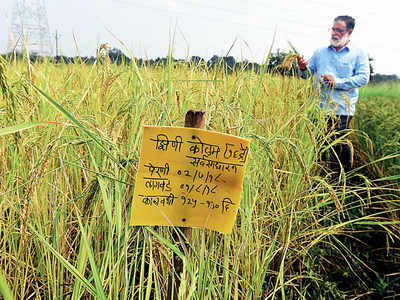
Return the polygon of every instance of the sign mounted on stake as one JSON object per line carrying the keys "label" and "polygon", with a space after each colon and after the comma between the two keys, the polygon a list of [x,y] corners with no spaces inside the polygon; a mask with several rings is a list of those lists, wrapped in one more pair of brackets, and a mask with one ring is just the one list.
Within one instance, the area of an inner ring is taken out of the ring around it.
{"label": "sign mounted on stake", "polygon": [[137,174],[131,214],[130,225],[158,225],[206,228],[224,233],[231,232],[240,202],[245,168],[249,150],[249,140],[226,134],[194,128],[145,126],[143,136],[139,167]]}

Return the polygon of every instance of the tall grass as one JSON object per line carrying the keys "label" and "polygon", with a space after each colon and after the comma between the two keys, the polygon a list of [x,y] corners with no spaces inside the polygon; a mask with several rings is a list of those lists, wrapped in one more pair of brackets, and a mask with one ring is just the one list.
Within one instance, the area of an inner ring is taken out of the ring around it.
{"label": "tall grass", "polygon": [[[105,59],[103,64],[94,65],[37,63],[22,61],[3,62],[0,79],[3,88],[0,105],[0,292],[6,299],[11,294],[18,299],[174,299],[258,299],[327,298],[336,299],[340,296],[378,295],[376,279],[382,279],[383,284],[396,278],[393,272],[367,265],[371,261],[358,245],[367,234],[377,233],[386,243],[371,256],[390,261],[393,267],[398,267],[399,219],[398,190],[392,186],[379,186],[359,168],[348,174],[334,174],[319,163],[319,156],[326,144],[323,135],[325,123],[315,100],[316,92],[311,81],[268,74],[239,71],[228,75],[222,67],[211,70],[201,65],[189,67],[169,61],[169,65],[156,67],[118,66]],[[173,239],[174,228],[129,227],[128,223],[141,142],[142,124],[183,126],[185,111],[198,108],[207,111],[207,129],[233,134],[251,139],[250,159],[246,170],[242,200],[233,233],[224,235],[195,228],[189,252]],[[174,256],[183,258],[183,273],[176,273]],[[385,295],[393,295],[389,288],[398,287],[398,280],[387,288],[378,290]],[[357,279],[356,283],[346,286],[346,278]],[[174,288],[178,275],[180,284]],[[340,269],[348,273],[339,276]]]}
{"label": "tall grass", "polygon": [[384,83],[377,85],[371,85],[360,90],[361,100],[359,104],[359,117],[357,121],[357,127],[364,132],[368,132],[373,144],[373,148],[369,147],[363,147],[369,149],[368,153],[371,158],[390,157],[389,159],[384,160],[381,166],[387,175],[391,174],[398,184],[400,183],[400,168],[400,119],[399,115],[400,105],[400,85],[397,81],[392,83]]}

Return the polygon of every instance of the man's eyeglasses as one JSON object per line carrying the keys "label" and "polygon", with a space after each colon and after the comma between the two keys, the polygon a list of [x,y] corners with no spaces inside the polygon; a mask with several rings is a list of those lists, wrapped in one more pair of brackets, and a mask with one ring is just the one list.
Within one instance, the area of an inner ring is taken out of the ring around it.
{"label": "man's eyeglasses", "polygon": [[331,28],[330,31],[340,33],[344,33],[346,30],[347,29],[337,28]]}

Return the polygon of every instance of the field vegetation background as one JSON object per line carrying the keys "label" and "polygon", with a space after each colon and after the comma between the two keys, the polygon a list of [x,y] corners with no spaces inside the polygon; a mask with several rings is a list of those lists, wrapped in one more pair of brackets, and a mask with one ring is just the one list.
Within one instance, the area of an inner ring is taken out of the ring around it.
{"label": "field vegetation background", "polygon": [[[168,59],[163,65],[139,66],[133,60],[126,64],[113,64],[104,52],[100,59],[90,66],[78,61],[69,64],[40,61],[1,59],[0,77],[0,294],[5,299],[393,299],[400,296],[399,171],[400,163],[400,83],[373,85],[361,89],[359,105],[350,138],[354,152],[354,169],[349,173],[331,171],[320,161],[320,155],[332,146],[325,134],[325,117],[317,105],[318,90],[312,81],[266,71],[266,65],[255,71],[239,67],[227,70],[222,63],[210,68],[201,62],[188,65]],[[240,136],[251,139],[251,149],[245,177],[241,204],[232,234],[225,235],[202,229],[193,229],[191,243],[183,243],[174,237],[179,228],[128,226],[143,125],[183,126],[185,113],[190,109],[204,109],[207,114],[206,129]],[[176,266],[180,259],[182,271]]]}

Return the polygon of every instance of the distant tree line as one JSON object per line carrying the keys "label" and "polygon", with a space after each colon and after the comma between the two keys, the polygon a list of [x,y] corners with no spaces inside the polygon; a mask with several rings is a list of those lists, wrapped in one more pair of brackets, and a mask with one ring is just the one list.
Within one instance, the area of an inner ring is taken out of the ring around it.
{"label": "distant tree line", "polygon": [[389,75],[383,74],[379,74],[379,73],[377,74],[373,74],[372,73],[370,82],[372,83],[376,83],[387,82],[399,81],[399,77],[398,76],[394,74]]}
{"label": "distant tree line", "polygon": [[[171,58],[175,65],[181,64],[185,65],[202,67],[211,69],[220,68],[230,73],[245,70],[251,70],[255,72],[258,72],[263,69],[267,72],[277,72],[284,75],[292,75],[297,74],[297,67],[294,63],[292,68],[284,68],[280,66],[287,53],[279,50],[276,52],[270,54],[267,65],[263,65],[245,60],[244,61],[237,62],[233,56],[222,56],[214,55],[207,61],[199,56],[193,56],[189,59],[184,60],[180,59]],[[33,62],[42,61],[46,59],[54,63],[74,64],[81,63],[88,64],[103,63],[104,57],[103,55],[87,57],[75,56],[77,57],[59,56],[45,58],[35,54],[30,54],[29,59]],[[107,51],[107,56],[113,64],[130,64],[132,60],[129,56],[125,55],[119,48],[113,48]],[[168,57],[157,58],[153,59],[134,58],[137,65],[140,66],[165,66],[170,62]],[[2,56],[8,59],[23,59],[23,55],[20,53],[9,53]]]}
{"label": "distant tree line", "polygon": [[[211,69],[219,68],[229,73],[246,70],[250,70],[256,72],[263,70],[267,73],[275,73],[287,76],[297,76],[299,71],[297,64],[295,59],[284,66],[282,64],[285,58],[290,52],[278,50],[269,54],[267,65],[261,65],[255,62],[243,61],[237,62],[233,56],[222,56],[214,55],[207,61],[198,56],[193,56],[187,60],[171,58],[169,59],[176,65],[180,64],[184,65],[201,67]],[[45,59],[53,63],[76,64],[82,63],[87,64],[93,64],[96,62],[103,63],[104,56],[92,57],[84,57],[78,56],[74,57],[62,56],[58,56],[46,58],[40,56],[33,53],[28,58],[33,62],[42,61]],[[113,48],[106,52],[111,62],[119,65],[124,64],[130,64],[132,59],[126,55],[119,48]],[[134,58],[137,65],[142,66],[154,67],[159,66],[165,66],[170,62],[168,57],[159,58],[154,59]],[[371,82],[379,83],[380,82],[395,81],[399,80],[397,75],[374,74],[373,59],[370,57]],[[9,53],[1,56],[7,59],[22,59],[23,55],[19,53]]]}

